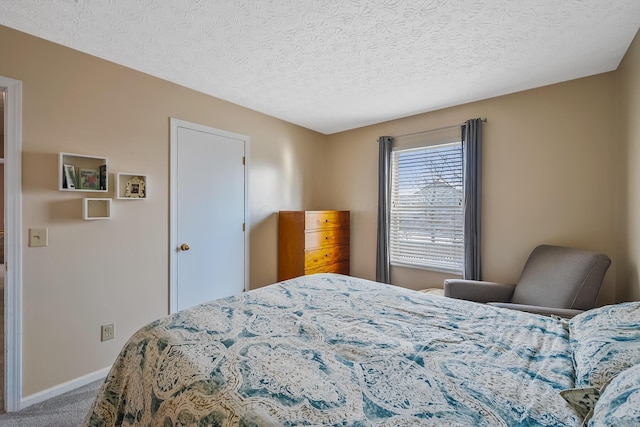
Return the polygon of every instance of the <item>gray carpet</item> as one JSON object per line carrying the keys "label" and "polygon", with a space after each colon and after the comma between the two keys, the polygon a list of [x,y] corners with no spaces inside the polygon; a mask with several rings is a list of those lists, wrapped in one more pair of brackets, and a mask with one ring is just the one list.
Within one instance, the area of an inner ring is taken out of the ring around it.
{"label": "gray carpet", "polygon": [[4,414],[0,414],[0,427],[79,427],[95,398],[98,390],[104,380],[102,379],[43,402],[33,405],[18,412]]}

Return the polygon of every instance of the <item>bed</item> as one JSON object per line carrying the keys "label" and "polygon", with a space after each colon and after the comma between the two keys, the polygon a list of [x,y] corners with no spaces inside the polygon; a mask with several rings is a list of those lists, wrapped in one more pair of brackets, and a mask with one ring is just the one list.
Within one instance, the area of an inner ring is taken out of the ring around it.
{"label": "bed", "polygon": [[[218,425],[269,426],[273,425],[406,426],[575,426],[598,419],[593,408],[610,402],[605,397],[610,385],[602,384],[640,364],[640,306],[635,302],[591,310],[569,321],[432,295],[352,277],[335,274],[318,274],[289,280],[175,313],[144,326],[129,339],[117,358],[84,421],[84,426],[209,426]],[[615,358],[614,366],[593,377],[593,372]],[[633,406],[621,415],[634,420]],[[640,409],[640,385],[633,401]],[[620,416],[620,405],[614,406]]]}

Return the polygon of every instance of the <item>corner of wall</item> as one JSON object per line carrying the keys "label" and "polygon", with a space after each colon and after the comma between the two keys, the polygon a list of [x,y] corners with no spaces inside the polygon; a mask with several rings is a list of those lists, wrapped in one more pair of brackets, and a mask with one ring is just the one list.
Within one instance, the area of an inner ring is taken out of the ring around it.
{"label": "corner of wall", "polygon": [[617,301],[640,300],[640,261],[640,229],[640,160],[640,121],[636,118],[640,117],[640,36],[637,34],[615,73],[617,131],[616,140],[616,233],[617,284],[615,297]]}

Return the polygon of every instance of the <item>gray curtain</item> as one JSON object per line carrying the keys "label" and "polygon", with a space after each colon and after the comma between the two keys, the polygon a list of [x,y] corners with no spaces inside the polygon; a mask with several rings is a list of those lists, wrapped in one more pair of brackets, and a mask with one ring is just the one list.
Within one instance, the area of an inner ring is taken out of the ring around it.
{"label": "gray curtain", "polygon": [[482,118],[468,120],[462,127],[462,137],[464,172],[464,265],[463,278],[470,280],[481,280],[481,213],[482,143]]}
{"label": "gray curtain", "polygon": [[378,171],[379,179],[378,202],[377,246],[376,267],[376,281],[386,283],[390,283],[390,265],[389,242],[390,193],[390,177],[391,153],[393,137],[383,136],[378,139],[379,145],[379,164]]}

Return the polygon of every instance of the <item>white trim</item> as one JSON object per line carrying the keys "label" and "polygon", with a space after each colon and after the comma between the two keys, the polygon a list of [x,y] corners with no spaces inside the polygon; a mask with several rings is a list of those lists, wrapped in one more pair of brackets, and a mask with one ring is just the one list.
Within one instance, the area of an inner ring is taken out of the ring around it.
{"label": "white trim", "polygon": [[5,210],[4,214],[5,224],[5,241],[6,253],[11,254],[6,261],[5,286],[5,329],[4,333],[5,345],[5,382],[4,386],[5,394],[5,409],[8,413],[21,409],[22,383],[22,196],[21,189],[22,115],[22,85],[21,81],[0,76],[0,85],[5,91],[5,123],[4,127],[5,141]]}
{"label": "white trim", "polygon": [[112,366],[110,366],[94,372],[77,378],[73,380],[63,383],[23,398],[21,402],[21,409],[61,395],[65,393],[99,380],[105,378]]}
{"label": "white trim", "polygon": [[250,141],[250,137],[244,137],[245,152],[244,173],[244,184],[245,200],[244,221],[245,227],[244,231],[245,247],[245,266],[244,289],[245,293],[250,290],[250,252],[249,248],[250,238],[250,229],[249,204],[249,172],[250,158],[249,153]]}
{"label": "white trim", "polygon": [[189,122],[174,118],[170,118],[170,226],[169,249],[170,256],[169,288],[169,309],[171,314],[177,311],[177,249],[178,245],[177,226],[177,137],[178,127],[209,133],[213,133],[221,136],[244,141],[244,147],[245,165],[244,172],[244,217],[245,227],[244,240],[245,254],[244,291],[250,290],[249,271],[249,239],[250,233],[249,214],[248,193],[249,187],[248,178],[250,137],[210,127]]}
{"label": "white trim", "polygon": [[177,142],[177,138],[178,126],[183,122],[177,119],[170,118],[170,186],[169,190],[170,196],[170,225],[169,248],[170,259],[169,272],[169,312],[173,313],[177,311],[177,245],[177,212]]}

